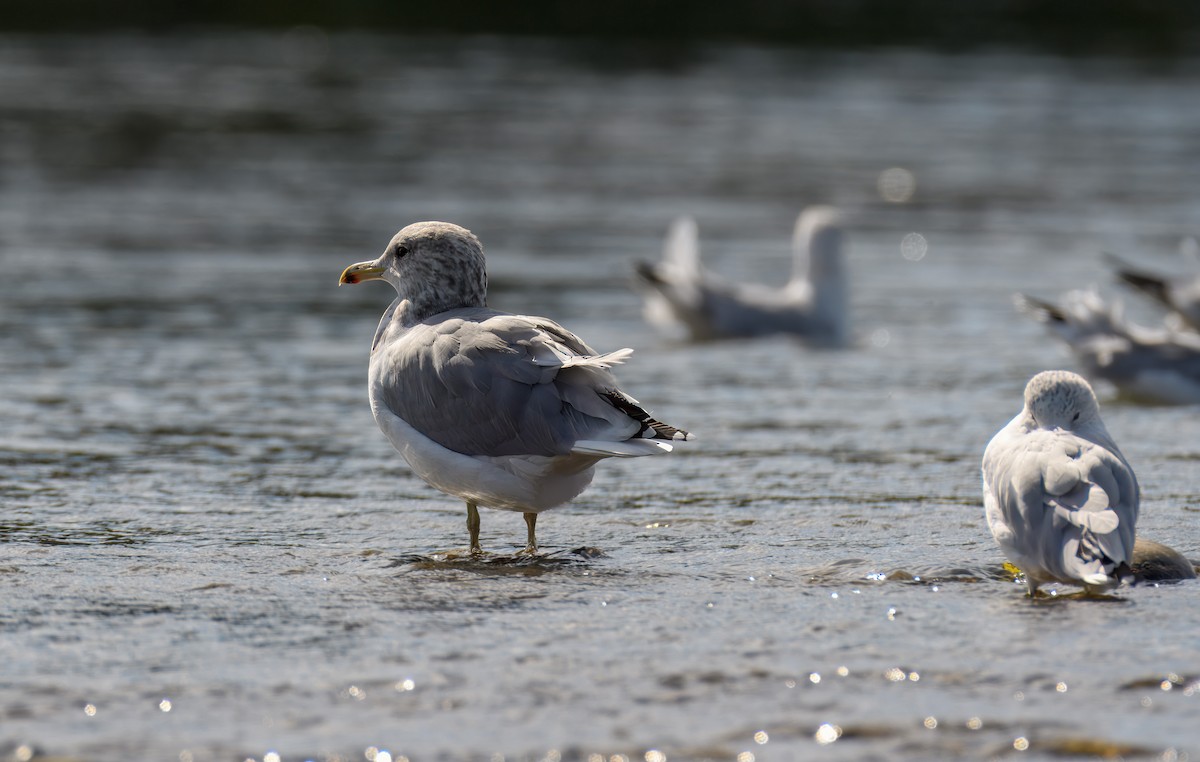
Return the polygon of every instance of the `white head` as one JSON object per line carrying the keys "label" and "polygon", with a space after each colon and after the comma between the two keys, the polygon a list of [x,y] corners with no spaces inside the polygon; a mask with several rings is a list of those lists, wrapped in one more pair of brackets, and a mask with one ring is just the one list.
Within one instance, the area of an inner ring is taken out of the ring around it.
{"label": "white head", "polygon": [[401,301],[409,301],[408,316],[410,320],[419,320],[449,309],[486,306],[487,279],[484,255],[480,242],[469,230],[450,223],[431,221],[411,224],[395,234],[379,259],[354,264],[343,271],[338,284],[354,284],[371,280],[385,280],[394,287]]}
{"label": "white head", "polygon": [[1024,394],[1024,409],[1037,428],[1051,430],[1056,428],[1075,431],[1100,423],[1099,406],[1093,390],[1085,379],[1077,374],[1067,371],[1056,370],[1039,372],[1027,384]]}

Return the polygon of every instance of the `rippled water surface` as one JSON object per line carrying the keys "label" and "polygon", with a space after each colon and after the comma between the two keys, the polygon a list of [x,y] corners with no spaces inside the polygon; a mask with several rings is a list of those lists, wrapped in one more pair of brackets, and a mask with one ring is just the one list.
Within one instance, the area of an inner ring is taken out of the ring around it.
{"label": "rippled water surface", "polygon": [[[1016,289],[1046,297],[1092,282],[1117,295],[1098,253],[1112,250],[1163,268],[1184,267],[1180,242],[1199,232],[1200,68],[994,55],[942,58],[910,53],[817,55],[736,48],[660,51],[522,41],[333,37],[302,31],[276,36],[2,40],[0,59],[0,755],[90,760],[521,759],[689,760],[900,759],[1108,756],[1180,759],[1200,754],[1200,584],[1138,586],[1105,600],[1026,600],[983,524],[977,466],[986,440],[1018,410],[1025,379],[1071,358],[1010,305]],[[466,545],[463,506],[418,482],[373,425],[365,397],[367,345],[390,293],[383,285],[335,288],[342,267],[375,256],[401,225],[427,218],[459,221],[480,235],[489,253],[494,307],[555,317],[601,349],[636,348],[618,376],[658,416],[701,437],[668,457],[603,463],[589,492],[539,522],[544,557],[520,559],[525,527],[517,514],[483,511],[484,561],[445,555]],[[786,339],[691,346],[648,332],[627,281],[632,261],[656,255],[671,217],[695,214],[712,268],[741,279],[778,280],[787,269],[787,241],[796,211],[821,201],[848,211],[856,344],[845,352],[811,351]],[[1123,404],[1102,386],[1105,420],[1144,484],[1141,534],[1200,557],[1200,410]],[[884,201],[878,179],[892,166],[911,172],[917,189],[905,204]],[[1127,296],[1133,317],[1156,321],[1154,310]],[[923,235],[928,250],[900,247],[909,233]]]}

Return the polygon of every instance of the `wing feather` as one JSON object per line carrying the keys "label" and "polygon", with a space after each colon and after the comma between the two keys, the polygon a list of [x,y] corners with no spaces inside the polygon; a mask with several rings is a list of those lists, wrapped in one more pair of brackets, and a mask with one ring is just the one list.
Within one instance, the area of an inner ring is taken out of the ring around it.
{"label": "wing feather", "polygon": [[1024,431],[1011,424],[990,443],[984,457],[985,502],[995,537],[1023,570],[1038,577],[1095,584],[1115,579],[1116,570],[1131,559],[1138,505],[1137,486],[1131,470],[1110,442],[1097,443],[1065,431]]}
{"label": "wing feather", "polygon": [[600,355],[573,334],[552,321],[478,309],[464,309],[442,314],[380,345],[372,357],[373,383],[384,405],[418,431],[451,450],[471,455],[566,455],[581,440],[618,442],[638,434],[642,424],[605,400],[604,394],[617,390],[617,382],[607,368],[626,359],[631,349]]}

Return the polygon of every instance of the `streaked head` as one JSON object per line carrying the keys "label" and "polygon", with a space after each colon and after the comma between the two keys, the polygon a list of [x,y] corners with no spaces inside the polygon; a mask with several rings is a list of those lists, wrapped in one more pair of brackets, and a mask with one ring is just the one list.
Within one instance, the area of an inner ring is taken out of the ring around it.
{"label": "streaked head", "polygon": [[1074,430],[1099,420],[1099,406],[1092,388],[1082,376],[1068,371],[1056,370],[1039,372],[1028,382],[1024,393],[1025,409],[1039,428]]}
{"label": "streaked head", "polygon": [[355,284],[372,280],[384,280],[392,284],[401,298],[411,300],[419,312],[430,314],[458,307],[484,306],[486,302],[487,278],[483,250],[479,241],[468,229],[446,222],[427,221],[412,224],[397,232],[378,259],[350,265],[342,273],[338,284]]}

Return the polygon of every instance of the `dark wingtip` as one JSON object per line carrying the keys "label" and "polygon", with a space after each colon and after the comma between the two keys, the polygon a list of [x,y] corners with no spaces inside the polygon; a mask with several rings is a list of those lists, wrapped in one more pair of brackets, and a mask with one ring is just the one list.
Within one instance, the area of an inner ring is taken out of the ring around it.
{"label": "dark wingtip", "polygon": [[1066,322],[1066,316],[1058,306],[1054,304],[1019,293],[1014,295],[1014,302],[1018,309],[1022,311],[1032,313],[1035,318],[1046,320],[1051,320],[1057,322]]}
{"label": "dark wingtip", "polygon": [[639,261],[634,264],[635,274],[640,278],[648,283],[656,285],[660,285],[666,283],[658,273],[656,265],[648,262]]}
{"label": "dark wingtip", "polygon": [[1119,280],[1147,294],[1160,301],[1166,301],[1166,292],[1167,284],[1163,278],[1132,266],[1114,254],[1107,252],[1103,252],[1103,256],[1115,270],[1115,274]]}
{"label": "dark wingtip", "polygon": [[1166,299],[1166,284],[1162,278],[1130,270],[1118,270],[1116,274],[1120,280],[1161,301]]}
{"label": "dark wingtip", "polygon": [[684,441],[694,439],[693,435],[688,432],[655,419],[645,410],[627,396],[617,389],[601,393],[614,407],[640,423],[641,427],[635,437],[676,441]]}

